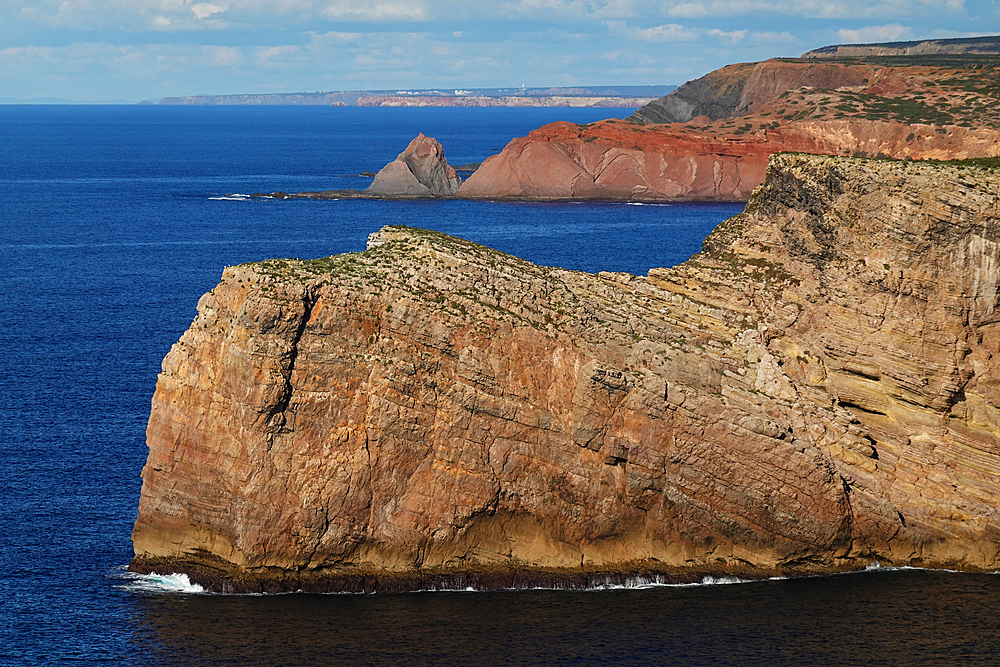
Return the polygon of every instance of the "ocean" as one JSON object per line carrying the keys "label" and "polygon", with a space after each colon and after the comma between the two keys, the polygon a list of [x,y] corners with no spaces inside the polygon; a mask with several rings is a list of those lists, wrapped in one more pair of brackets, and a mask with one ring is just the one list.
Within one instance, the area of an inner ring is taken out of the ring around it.
{"label": "ocean", "polygon": [[539,263],[589,271],[638,272],[687,260],[714,226],[743,208],[736,204],[627,205],[623,204],[267,200],[230,196],[367,186],[358,173],[377,170],[397,155],[419,131],[439,139],[451,164],[480,162],[514,138],[555,119],[585,123],[625,112],[595,109],[372,109],[313,107],[0,106],[0,452],[0,665],[891,665],[1000,664],[1000,639],[994,613],[1000,605],[1000,577],[871,567],[860,574],[755,582],[708,580],[693,586],[634,585],[587,590],[461,591],[381,595],[220,596],[202,593],[179,577],[136,577],[126,572],[146,450],[143,432],[161,359],[193,319],[198,298],[216,284],[225,266],[274,257],[317,257],[363,249],[367,235],[385,224],[405,224],[459,235]]}

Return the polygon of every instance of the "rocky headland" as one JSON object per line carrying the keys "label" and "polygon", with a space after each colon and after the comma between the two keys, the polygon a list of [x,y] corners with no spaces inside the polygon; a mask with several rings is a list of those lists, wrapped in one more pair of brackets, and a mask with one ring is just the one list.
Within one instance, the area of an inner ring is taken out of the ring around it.
{"label": "rocky headland", "polygon": [[370,237],[367,251],[315,260],[275,260],[226,268],[218,286],[200,299],[195,321],[164,359],[152,403],[132,571],[184,572],[215,590],[400,590],[441,586],[577,585],[600,577],[644,573],[682,579],[725,570],[751,576],[861,568],[871,563],[967,569],[1000,568],[1000,309],[1000,180],[995,163],[954,165],[777,154],[743,213],[720,225],[690,261],[641,276],[617,273],[590,274],[544,267],[460,239],[403,227],[386,227]]}
{"label": "rocky headland", "polygon": [[336,191],[292,195],[319,198],[363,197],[449,197],[489,200],[601,200],[626,201],[703,200],[745,201],[762,181],[771,154],[785,151],[847,156],[945,160],[1000,156],[1000,57],[993,53],[1000,41],[997,37],[864,46],[862,55],[846,57],[843,45],[811,52],[798,59],[775,59],[727,66],[688,83],[639,109],[627,120],[611,119],[591,124],[553,123],[511,141],[499,154],[489,157],[457,190],[425,192],[392,179],[376,192]]}
{"label": "rocky headland", "polygon": [[491,157],[463,185],[458,196],[484,199],[745,200],[762,181],[770,154],[785,151],[855,156],[945,160],[1000,155],[1000,59],[976,54],[935,59],[915,57],[881,58],[774,59],[758,63],[732,65],[713,72],[638,110],[627,122],[612,119],[588,125],[553,123],[512,141],[499,155]]}

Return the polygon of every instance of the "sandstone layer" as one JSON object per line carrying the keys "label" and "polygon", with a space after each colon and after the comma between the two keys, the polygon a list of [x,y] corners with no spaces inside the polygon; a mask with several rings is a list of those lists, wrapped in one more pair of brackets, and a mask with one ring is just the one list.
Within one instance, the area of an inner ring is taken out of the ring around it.
{"label": "sandstone layer", "polygon": [[920,159],[957,159],[1000,154],[1000,130],[954,127],[943,133],[932,125],[911,125],[854,118],[830,120],[807,119],[780,125],[776,123],[748,123],[747,130],[739,134],[713,131],[715,126],[642,125],[612,120],[582,126],[563,122],[551,124],[511,141],[502,152],[486,160],[458,191],[457,196],[470,199],[527,200],[716,200],[745,201],[763,180],[770,155],[780,151],[795,151],[834,155],[875,156]]}
{"label": "sandstone layer", "polygon": [[873,59],[816,60],[812,59],[778,59],[727,66],[689,83],[634,113],[629,122],[610,120],[588,125],[552,124],[510,142],[501,153],[488,159],[457,193],[462,197],[484,199],[745,200],[762,180],[770,154],[781,151],[810,152],[838,155],[923,159],[959,159],[1000,155],[1000,60],[957,56],[939,63],[899,57],[892,66]]}
{"label": "sandstone layer", "polygon": [[873,560],[901,565],[996,569],[1000,564],[1000,309],[1000,175],[974,167],[782,154],[774,157],[766,179],[743,213],[722,224],[689,262],[640,276],[617,273],[588,274],[540,266],[446,235],[392,226],[372,235],[366,252],[309,261],[275,260],[227,268],[219,285],[200,300],[196,320],[162,362],[147,431],[149,450],[135,529],[133,570],[189,572],[221,589],[386,589],[385,580],[427,583],[429,577],[478,572],[704,571],[726,567],[758,572],[863,567]]}
{"label": "sandstone layer", "polygon": [[369,195],[384,197],[424,197],[453,195],[458,191],[462,181],[455,170],[447,163],[442,146],[437,140],[420,133],[395,160],[389,163],[377,173],[372,183],[364,192]]}

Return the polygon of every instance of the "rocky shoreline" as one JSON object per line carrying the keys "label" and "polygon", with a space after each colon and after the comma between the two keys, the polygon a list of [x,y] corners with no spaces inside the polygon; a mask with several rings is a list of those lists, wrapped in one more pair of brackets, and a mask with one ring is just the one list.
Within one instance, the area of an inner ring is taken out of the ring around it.
{"label": "rocky shoreline", "polygon": [[652,585],[691,585],[710,582],[741,581],[757,581],[778,578],[798,578],[857,572],[867,569],[853,562],[839,566],[819,566],[806,563],[766,568],[737,563],[722,562],[691,567],[677,567],[651,561],[618,564],[612,568],[552,568],[484,567],[480,565],[415,572],[388,572],[369,569],[322,571],[289,571],[276,568],[248,571],[235,568],[220,559],[207,557],[201,563],[192,559],[179,564],[171,559],[134,559],[128,571],[141,574],[174,573],[187,575],[191,583],[199,585],[209,592],[227,594],[334,593],[394,594],[424,591],[477,591],[537,589],[588,590],[611,587],[640,587]]}

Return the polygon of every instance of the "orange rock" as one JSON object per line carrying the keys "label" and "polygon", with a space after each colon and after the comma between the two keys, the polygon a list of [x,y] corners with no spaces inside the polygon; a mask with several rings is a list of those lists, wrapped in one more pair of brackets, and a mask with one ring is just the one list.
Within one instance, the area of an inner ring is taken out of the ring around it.
{"label": "orange rock", "polygon": [[773,59],[762,62],[731,65],[715,71],[638,110],[627,122],[612,120],[581,126],[556,122],[510,142],[503,152],[487,160],[459,191],[458,196],[485,199],[678,199],[745,200],[762,180],[770,154],[787,151],[871,157],[946,159],[1000,155],[1000,121],[995,98],[990,94],[1000,69],[951,63],[935,67],[901,59],[896,67],[861,60],[832,62],[812,59]]}
{"label": "orange rock", "polygon": [[[636,564],[679,572],[724,567],[755,569],[862,567],[874,559],[887,563],[996,569],[1000,564],[996,500],[1000,487],[1000,333],[998,326],[1000,175],[973,167],[779,154],[744,212],[721,225],[690,262],[643,277],[608,273],[594,275],[543,267],[446,235],[390,226],[371,236],[367,252],[309,261],[272,261],[227,268],[219,285],[200,300],[198,317],[163,361],[147,430],[149,453],[134,533],[135,569],[187,571],[224,586],[324,590],[317,580],[370,589],[367,577],[423,577],[432,573],[617,570]],[[576,130],[562,125],[552,130],[560,138]]]}
{"label": "orange rock", "polygon": [[804,120],[773,128],[759,124],[752,130],[737,135],[717,122],[710,125],[646,125],[610,120],[583,127],[563,122],[553,123],[510,142],[502,152],[488,159],[461,187],[456,196],[473,199],[539,199],[683,200],[687,199],[744,201],[762,181],[771,154],[788,151],[837,155],[878,156],[919,159],[959,159],[1000,154],[1000,131],[952,126],[946,133],[931,125],[914,125],[857,119],[836,120]]}

